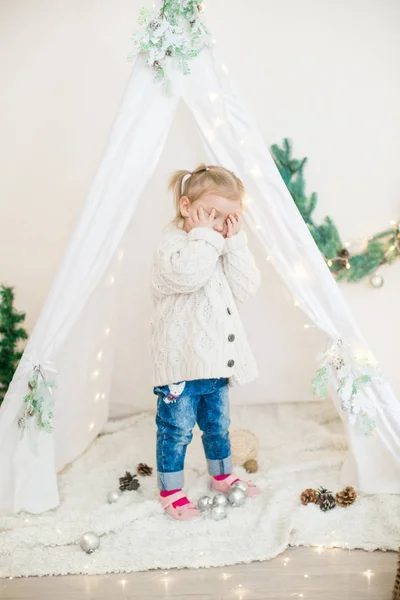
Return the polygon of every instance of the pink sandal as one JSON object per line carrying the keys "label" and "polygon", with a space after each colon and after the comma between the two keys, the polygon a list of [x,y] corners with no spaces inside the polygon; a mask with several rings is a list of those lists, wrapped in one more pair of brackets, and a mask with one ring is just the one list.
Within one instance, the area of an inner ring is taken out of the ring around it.
{"label": "pink sandal", "polygon": [[[229,493],[233,483],[238,480],[241,481],[236,475],[232,474],[222,480],[217,480],[212,477],[210,487],[215,491],[226,494]],[[261,491],[257,486],[250,481],[242,482],[247,485],[247,496],[252,497],[258,495]]]}
{"label": "pink sandal", "polygon": [[166,515],[175,520],[185,521],[190,520],[197,520],[201,518],[201,512],[197,509],[193,503],[190,503],[174,508],[173,503],[181,499],[186,497],[185,493],[182,490],[176,493],[159,499]]}

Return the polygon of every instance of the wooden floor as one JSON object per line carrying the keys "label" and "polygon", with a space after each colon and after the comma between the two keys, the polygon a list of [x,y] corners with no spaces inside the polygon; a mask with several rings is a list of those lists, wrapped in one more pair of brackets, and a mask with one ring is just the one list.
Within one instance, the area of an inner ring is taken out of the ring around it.
{"label": "wooden floor", "polygon": [[0,599],[5,600],[131,600],[157,600],[162,599],[185,600],[275,600],[297,598],[308,600],[390,600],[392,587],[395,579],[397,554],[392,552],[378,552],[350,551],[300,548],[289,550],[274,560],[229,567],[208,569],[157,571],[118,575],[78,576],[12,579],[0,580]]}

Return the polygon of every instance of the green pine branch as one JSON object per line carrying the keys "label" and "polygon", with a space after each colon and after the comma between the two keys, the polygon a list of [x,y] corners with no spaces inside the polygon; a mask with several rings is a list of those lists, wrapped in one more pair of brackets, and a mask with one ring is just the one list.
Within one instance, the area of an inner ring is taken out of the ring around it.
{"label": "green pine branch", "polygon": [[14,301],[15,297],[13,288],[1,285],[0,290],[0,405],[4,397],[13,377],[16,368],[23,353],[18,349],[20,342],[27,339],[28,335],[26,331],[22,326],[25,319],[25,313],[17,312],[14,307]]}
{"label": "green pine branch", "polygon": [[282,146],[272,145],[270,150],[277,167],[298,209],[319,249],[324,256],[331,271],[338,281],[345,280],[349,282],[357,282],[372,274],[383,264],[392,264],[400,255],[400,229],[399,224],[391,229],[380,232],[369,239],[363,252],[351,256],[343,243],[338,230],[333,220],[327,216],[321,224],[316,223],[313,216],[319,198],[314,191],[309,197],[305,190],[304,168],[307,163],[307,158],[300,160],[292,158],[292,143],[288,138],[284,138]]}

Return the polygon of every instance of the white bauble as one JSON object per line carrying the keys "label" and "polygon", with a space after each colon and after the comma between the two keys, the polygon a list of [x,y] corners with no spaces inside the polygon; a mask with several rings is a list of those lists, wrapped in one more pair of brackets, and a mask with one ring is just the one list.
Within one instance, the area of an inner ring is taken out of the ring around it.
{"label": "white bauble", "polygon": [[117,502],[121,495],[121,493],[119,490],[110,491],[107,497],[108,503],[113,503]]}
{"label": "white bauble", "polygon": [[96,533],[89,531],[81,535],[80,542],[80,546],[82,550],[89,554],[93,552],[99,548],[100,542],[100,538]]}
{"label": "white bauble", "polygon": [[371,285],[375,288],[377,289],[381,288],[384,284],[384,280],[383,276],[378,273],[374,273],[376,274],[371,275],[370,280]]}

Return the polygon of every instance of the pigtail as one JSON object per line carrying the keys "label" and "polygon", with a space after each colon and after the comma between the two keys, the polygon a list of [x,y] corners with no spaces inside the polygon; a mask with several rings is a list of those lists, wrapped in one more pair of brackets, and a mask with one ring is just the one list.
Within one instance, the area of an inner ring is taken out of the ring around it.
{"label": "pigtail", "polygon": [[187,187],[183,182],[184,178],[191,174],[191,172],[187,170],[176,170],[171,176],[169,180],[168,190],[173,193],[176,206],[178,206],[180,198],[184,195],[185,188]]}

